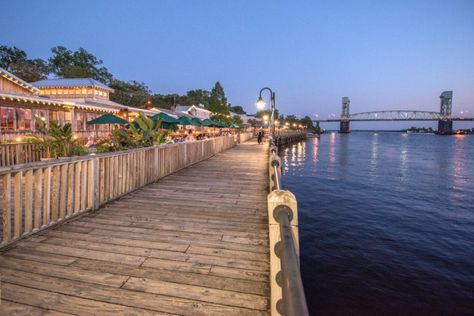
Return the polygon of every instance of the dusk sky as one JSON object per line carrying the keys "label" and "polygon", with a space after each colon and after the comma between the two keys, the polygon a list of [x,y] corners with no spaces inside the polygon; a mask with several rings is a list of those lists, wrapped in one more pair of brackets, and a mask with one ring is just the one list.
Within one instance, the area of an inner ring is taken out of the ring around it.
{"label": "dusk sky", "polygon": [[144,81],[154,93],[184,93],[188,90],[201,88],[210,89],[217,80],[221,81],[231,105],[241,105],[249,112],[256,112],[255,103],[260,87],[267,86],[273,88],[277,96],[277,106],[284,114],[313,115],[326,116],[331,113],[340,114],[341,97],[348,96],[351,100],[351,112],[391,109],[439,110],[439,94],[445,90],[454,90],[453,109],[456,114],[462,110],[474,114],[474,1],[245,1],[241,0],[187,1],[3,1],[1,7],[0,44],[18,47],[28,52],[30,58],[49,58],[51,47],[61,45],[74,50],[83,47],[103,60],[106,67],[119,79]]}

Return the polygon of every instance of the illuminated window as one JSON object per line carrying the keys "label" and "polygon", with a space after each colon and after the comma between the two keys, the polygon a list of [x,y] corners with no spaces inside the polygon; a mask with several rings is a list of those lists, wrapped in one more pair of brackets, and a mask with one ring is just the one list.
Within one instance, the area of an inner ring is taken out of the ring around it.
{"label": "illuminated window", "polygon": [[83,88],[82,90],[82,94],[87,94],[87,89]]}
{"label": "illuminated window", "polygon": [[17,109],[17,130],[31,130],[31,110],[27,109]]}
{"label": "illuminated window", "polygon": [[50,94],[55,95],[57,94],[57,90],[56,89],[52,89],[50,92]]}
{"label": "illuminated window", "polygon": [[[34,115],[38,117],[44,121],[46,121],[46,118],[48,114],[48,111],[46,110],[35,110],[34,113]],[[35,121],[35,129],[37,129],[39,128],[39,124],[36,122],[36,118]]]}
{"label": "illuminated window", "polygon": [[76,127],[77,131],[83,131],[84,129],[86,118],[86,113],[81,112],[77,112],[75,113],[76,119]]}
{"label": "illuminated window", "polygon": [[55,121],[53,122],[59,123],[59,120],[58,111],[51,111],[50,109],[49,114],[49,120],[50,122]]}
{"label": "illuminated window", "polygon": [[15,112],[14,108],[10,108],[0,107],[0,130],[5,131],[10,130],[14,130]]}

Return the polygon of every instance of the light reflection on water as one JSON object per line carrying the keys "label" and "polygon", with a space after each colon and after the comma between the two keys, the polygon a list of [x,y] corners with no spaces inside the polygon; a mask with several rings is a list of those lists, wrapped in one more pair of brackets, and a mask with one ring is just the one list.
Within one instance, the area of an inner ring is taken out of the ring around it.
{"label": "light reflection on water", "polygon": [[474,261],[472,257],[474,242],[474,137],[448,137],[429,135],[406,135],[398,133],[353,133],[349,135],[337,134],[322,135],[320,140],[312,138],[303,143],[296,144],[280,153],[284,164],[283,187],[295,193],[299,205],[302,271],[310,308],[322,315],[347,314],[421,315],[444,314],[449,315],[468,314],[474,310]]}

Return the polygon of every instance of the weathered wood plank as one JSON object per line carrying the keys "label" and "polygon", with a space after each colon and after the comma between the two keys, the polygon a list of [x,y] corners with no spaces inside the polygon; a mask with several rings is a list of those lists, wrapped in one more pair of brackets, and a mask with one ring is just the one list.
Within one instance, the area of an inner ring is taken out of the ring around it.
{"label": "weathered wood plank", "polygon": [[261,282],[223,277],[213,276],[205,274],[170,270],[155,268],[150,268],[142,266],[137,268],[133,266],[102,261],[80,258],[69,266],[84,269],[122,275],[128,275],[140,278],[146,278],[183,284],[187,284],[238,292],[255,294],[264,296],[268,295],[269,287],[267,282]]}
{"label": "weathered wood plank", "polygon": [[85,249],[77,248],[69,246],[60,246],[51,244],[30,242],[26,242],[20,245],[21,248],[32,249],[37,251],[44,252],[52,254],[61,254],[61,255],[79,258],[85,258],[101,260],[129,264],[138,266],[142,264],[145,259],[144,257],[111,253],[100,251]]}
{"label": "weathered wood plank", "polygon": [[23,271],[43,275],[79,281],[104,285],[118,288],[121,287],[128,278],[127,273],[122,275],[105,272],[92,271],[70,266],[59,265],[10,257],[5,256],[0,262],[0,267]]}
{"label": "weathered wood plank", "polygon": [[45,309],[77,315],[85,315],[83,316],[97,315],[97,311],[100,311],[100,315],[107,315],[114,316],[122,314],[131,315],[160,315],[155,312],[142,309],[128,307],[123,305],[106,303],[92,299],[85,299],[75,296],[60,294],[56,292],[47,290],[41,290],[26,286],[22,286],[10,283],[5,281],[2,285],[3,289],[2,294],[5,299],[19,303],[27,301],[30,305]]}
{"label": "weathered wood plank", "polygon": [[252,294],[234,292],[208,288],[201,286],[185,285],[169,282],[144,278],[139,278],[131,277],[123,286],[123,288],[138,291],[142,291],[150,293],[161,294],[175,297],[193,299],[195,300],[221,304],[258,310],[266,310],[269,304],[267,298]]}
{"label": "weathered wood plank", "polygon": [[[87,283],[46,276],[9,269],[1,268],[6,286],[6,298],[15,301],[19,295],[22,301],[30,300],[31,305],[46,308],[82,315],[135,315],[160,315],[167,313],[186,315],[261,315],[264,313],[241,308],[213,304],[186,299],[172,297],[139,291],[133,291],[120,288],[116,289],[96,284],[92,285]],[[27,293],[32,298],[25,297]],[[25,295],[20,295],[20,290]],[[15,295],[10,295],[13,291]]]}

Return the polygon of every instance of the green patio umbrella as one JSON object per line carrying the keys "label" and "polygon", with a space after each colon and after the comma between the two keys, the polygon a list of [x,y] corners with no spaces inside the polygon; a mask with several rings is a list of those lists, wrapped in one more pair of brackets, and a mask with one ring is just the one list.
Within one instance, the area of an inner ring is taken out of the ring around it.
{"label": "green patio umbrella", "polygon": [[217,123],[218,127],[222,128],[226,128],[228,127],[226,123],[218,121],[214,121]]}
{"label": "green patio umbrella", "polygon": [[85,123],[89,125],[100,124],[126,124],[129,122],[112,114],[106,114],[101,116],[87,122]]}
{"label": "green patio umbrella", "polygon": [[174,118],[167,114],[163,112],[161,112],[151,117],[152,120],[160,120],[165,123],[170,123],[179,124],[179,120]]}
{"label": "green patio umbrella", "polygon": [[184,125],[192,125],[191,121],[186,117],[184,116],[182,116],[178,118],[179,123],[177,124]]}
{"label": "green patio umbrella", "polygon": [[164,129],[170,130],[174,130],[174,131],[178,130],[178,127],[176,123],[171,123],[163,122],[162,120],[161,127]]}
{"label": "green patio umbrella", "polygon": [[206,119],[202,121],[202,125],[204,126],[213,127],[219,127],[219,125],[214,121],[210,119]]}
{"label": "green patio umbrella", "polygon": [[197,118],[193,118],[190,120],[191,124],[191,125],[196,126],[202,126],[203,124],[201,120]]}

